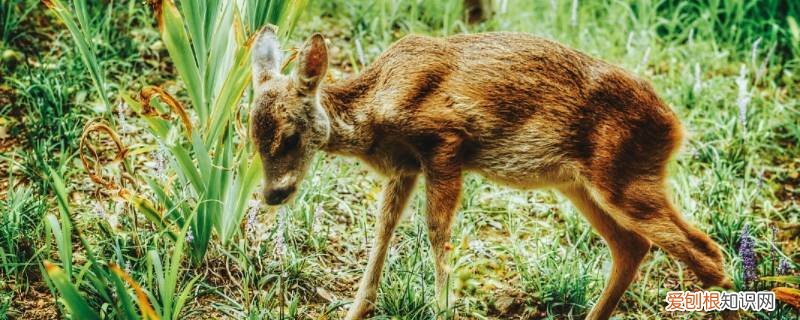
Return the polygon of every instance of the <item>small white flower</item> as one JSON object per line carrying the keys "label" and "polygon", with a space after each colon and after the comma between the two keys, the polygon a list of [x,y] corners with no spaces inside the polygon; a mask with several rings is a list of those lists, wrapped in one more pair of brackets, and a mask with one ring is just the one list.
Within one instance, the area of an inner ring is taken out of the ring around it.
{"label": "small white flower", "polygon": [[746,66],[742,63],[740,70],[740,75],[735,81],[737,85],[738,89],[738,95],[736,103],[738,107],[739,113],[739,118],[740,124],[744,127],[746,124],[746,116],[747,108],[751,100],[751,95],[748,88],[748,81],[747,74],[748,72]]}
{"label": "small white flower", "polygon": [[186,242],[188,243],[192,243],[194,241],[194,237],[191,229],[190,228],[187,232],[186,237]]}
{"label": "small white flower", "polygon": [[752,45],[751,53],[751,57],[752,65],[755,66],[757,65],[758,52],[759,46],[763,38],[759,37]]}
{"label": "small white flower", "polygon": [[478,239],[474,239],[476,240],[470,240],[468,244],[469,248],[478,254],[483,254],[487,253],[486,246],[484,242]]}
{"label": "small white flower", "polygon": [[321,204],[316,207],[315,212],[312,229],[315,234],[319,234],[322,230],[322,220],[324,212],[324,208]]}
{"label": "small white flower", "polygon": [[187,110],[187,111],[190,123],[194,126],[199,124],[199,119],[197,113],[192,109]]}
{"label": "small white flower", "polygon": [[126,208],[126,204],[127,204],[125,200],[118,198],[115,202],[115,212],[123,212]]}
{"label": "small white flower", "polygon": [[[92,211],[94,215],[101,219],[106,221],[115,231],[121,228],[121,223],[119,222],[119,218],[117,214],[113,212],[108,212],[105,207],[99,202],[95,202]],[[123,201],[118,200],[115,207],[118,213],[119,211],[119,204]]]}
{"label": "small white flower", "polygon": [[169,152],[166,147],[162,143],[158,143],[158,148],[155,152],[154,157],[153,155],[155,175],[157,179],[162,178],[167,172],[167,168],[169,164]]}
{"label": "small white flower", "polygon": [[634,33],[631,31],[628,36],[626,43],[626,48],[628,52],[631,52],[633,49],[633,47]]}
{"label": "small white flower", "polygon": [[694,67],[695,81],[693,88],[693,93],[695,94],[699,94],[702,89],[701,71],[699,63],[696,63]]}
{"label": "small white flower", "polygon": [[251,233],[255,231],[255,225],[257,222],[257,216],[260,204],[259,200],[254,199],[250,199],[248,203],[249,208],[248,210],[246,228],[246,232]]}
{"label": "small white flower", "polygon": [[126,102],[121,102],[118,106],[117,111],[119,126],[119,131],[122,133],[127,133],[135,130],[135,127],[128,122],[126,114],[129,108]]}
{"label": "small white flower", "polygon": [[577,26],[578,22],[578,0],[573,0],[572,4],[571,13],[571,25],[573,26]]}
{"label": "small white flower", "polygon": [[361,65],[363,68],[366,64],[366,61],[363,49],[361,44],[360,39],[356,38],[355,40],[355,44],[358,58]]}
{"label": "small white flower", "polygon": [[93,211],[92,209],[93,214],[102,219],[106,219],[107,213],[105,208],[99,203],[101,202],[95,202],[93,206]]}
{"label": "small white flower", "polygon": [[647,48],[643,56],[640,66],[640,68],[647,68],[647,65],[649,61],[651,52],[651,47],[647,47]]}
{"label": "small white flower", "polygon": [[275,253],[278,257],[281,261],[283,256],[286,252],[286,245],[285,241],[284,234],[286,230],[285,222],[286,216],[286,211],[284,207],[281,207],[278,211],[278,223],[276,232],[275,245]]}
{"label": "small white flower", "polygon": [[122,226],[119,220],[119,216],[115,214],[112,214],[108,216],[107,221],[112,228],[113,230],[117,231],[121,229],[123,227]]}
{"label": "small white flower", "polygon": [[340,202],[337,204],[337,208],[340,213],[342,213],[349,212],[349,208],[344,202]]}

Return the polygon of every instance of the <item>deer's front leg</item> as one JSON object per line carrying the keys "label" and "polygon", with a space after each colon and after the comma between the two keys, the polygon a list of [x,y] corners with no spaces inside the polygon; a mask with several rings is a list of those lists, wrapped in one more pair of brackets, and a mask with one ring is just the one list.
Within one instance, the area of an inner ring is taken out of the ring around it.
{"label": "deer's front leg", "polygon": [[370,252],[368,265],[360,283],[357,295],[345,319],[361,319],[371,310],[375,301],[386,254],[394,231],[402,215],[404,209],[415,184],[416,176],[392,177],[384,188],[383,195],[382,207],[375,225],[375,238]]}
{"label": "deer's front leg", "polygon": [[439,309],[449,315],[449,309],[454,303],[454,296],[450,294],[449,285],[450,271],[449,260],[451,229],[452,221],[458,206],[462,184],[462,174],[460,166],[455,160],[457,145],[453,140],[444,139],[445,142],[454,142],[449,144],[445,143],[438,150],[437,154],[425,168],[427,205],[427,218],[428,230],[435,265],[435,293]]}

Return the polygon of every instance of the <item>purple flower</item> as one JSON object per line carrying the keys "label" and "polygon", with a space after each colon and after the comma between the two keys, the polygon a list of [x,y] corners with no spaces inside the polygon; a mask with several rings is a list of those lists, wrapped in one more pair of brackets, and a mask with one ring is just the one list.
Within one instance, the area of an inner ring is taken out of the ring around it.
{"label": "purple flower", "polygon": [[191,229],[187,231],[186,238],[186,242],[188,243],[192,243],[194,239],[194,237]]}
{"label": "purple flower", "polygon": [[788,275],[792,271],[792,267],[789,262],[786,258],[781,258],[778,268],[777,273],[780,275]]}
{"label": "purple flower", "polygon": [[755,240],[750,233],[750,225],[746,223],[741,231],[740,239],[739,254],[742,260],[743,272],[743,278],[746,284],[754,281],[758,278],[756,269],[757,265],[757,258],[754,250]]}

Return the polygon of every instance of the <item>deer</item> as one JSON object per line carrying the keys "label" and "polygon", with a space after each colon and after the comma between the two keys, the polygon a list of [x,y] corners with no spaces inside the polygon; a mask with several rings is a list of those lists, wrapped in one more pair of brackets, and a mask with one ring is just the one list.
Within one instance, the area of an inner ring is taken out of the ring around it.
{"label": "deer", "polygon": [[[683,143],[685,132],[675,112],[659,98],[650,84],[627,71],[556,42],[525,33],[499,32],[456,35],[440,38],[409,34],[394,43],[358,74],[340,81],[325,81],[328,68],[328,51],[325,38],[319,33],[312,34],[299,49],[294,71],[283,75],[284,56],[273,26],[256,32],[251,55],[254,97],[250,112],[250,137],[264,167],[263,199],[269,207],[283,205],[293,198],[317,151],[358,159],[385,179],[367,265],[345,319],[361,319],[373,311],[382,270],[393,234],[419,179],[424,176],[425,214],[434,268],[436,305],[441,311],[451,307],[455,297],[448,289],[451,226],[459,205],[464,173],[474,172],[500,184],[519,189],[554,188],[576,207],[611,250],[612,269],[602,293],[586,319],[608,319],[634,278],[641,262],[654,244],[686,264],[706,287],[733,288],[724,271],[723,257],[717,244],[705,233],[688,223],[672,204],[666,185],[666,167]],[[737,314],[725,314],[726,319],[737,319]]]}

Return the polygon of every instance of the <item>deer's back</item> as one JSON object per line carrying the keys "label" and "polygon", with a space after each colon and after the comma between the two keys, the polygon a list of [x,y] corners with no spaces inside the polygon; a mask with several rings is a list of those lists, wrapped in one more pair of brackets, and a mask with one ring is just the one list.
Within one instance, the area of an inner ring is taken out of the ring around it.
{"label": "deer's back", "polygon": [[549,40],[518,33],[487,33],[440,38],[409,36],[399,41],[378,58],[360,78],[371,84],[374,117],[384,132],[394,137],[407,137],[412,149],[426,148],[442,134],[454,134],[463,138],[462,156],[465,166],[511,184],[528,185],[570,179],[576,174],[587,175],[601,167],[611,171],[621,160],[630,169],[661,174],[664,164],[679,143],[681,128],[673,112],[661,102],[647,83],[621,69]]}

